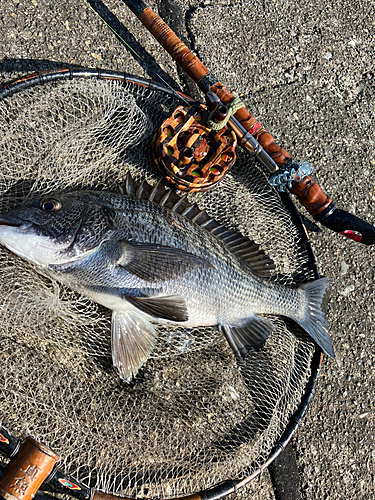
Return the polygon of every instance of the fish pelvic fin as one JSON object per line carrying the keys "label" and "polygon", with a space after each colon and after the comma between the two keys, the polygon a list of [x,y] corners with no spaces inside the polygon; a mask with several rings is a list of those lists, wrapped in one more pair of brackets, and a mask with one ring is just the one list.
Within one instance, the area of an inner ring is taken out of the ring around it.
{"label": "fish pelvic fin", "polygon": [[189,316],[185,299],[182,297],[175,295],[169,295],[171,296],[151,297],[139,297],[125,296],[124,298],[131,304],[143,312],[157,319],[166,319],[175,322],[183,322],[188,320]]}
{"label": "fish pelvic fin", "polygon": [[304,284],[298,288],[304,291],[308,302],[306,316],[302,321],[295,318],[291,318],[304,329],[325,353],[332,358],[335,358],[335,355],[331,339],[328,332],[327,321],[325,315],[332,285],[333,280],[329,278],[323,278]]}
{"label": "fish pelvic fin", "polygon": [[265,318],[254,315],[246,320],[246,323],[242,326],[238,326],[220,325],[220,329],[223,333],[234,352],[237,358],[242,359],[246,357],[248,353],[252,350],[258,351],[264,344],[271,333],[275,330],[275,326],[270,321]]}
{"label": "fish pelvic fin", "polygon": [[113,311],[112,316],[112,329],[111,333],[112,345],[112,359],[114,366],[118,369],[120,378],[129,383],[138,372],[140,367],[145,363],[153,349],[156,341],[156,332],[152,324],[141,316],[133,313],[118,311]]}

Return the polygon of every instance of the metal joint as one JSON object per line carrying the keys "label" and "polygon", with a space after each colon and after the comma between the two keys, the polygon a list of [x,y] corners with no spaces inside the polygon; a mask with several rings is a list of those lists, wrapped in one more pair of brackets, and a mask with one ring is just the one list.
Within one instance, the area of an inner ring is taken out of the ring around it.
{"label": "metal joint", "polygon": [[292,188],[292,183],[295,182],[299,183],[306,177],[312,173],[313,169],[310,163],[306,161],[300,162],[295,162],[291,160],[281,167],[279,169],[277,174],[273,174],[270,179],[270,184],[276,188],[280,192],[286,192],[287,190]]}

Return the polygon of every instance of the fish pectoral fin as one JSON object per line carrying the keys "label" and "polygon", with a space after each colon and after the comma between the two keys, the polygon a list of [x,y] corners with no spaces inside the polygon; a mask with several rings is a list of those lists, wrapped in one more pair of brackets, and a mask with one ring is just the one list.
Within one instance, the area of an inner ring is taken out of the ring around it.
{"label": "fish pectoral fin", "polygon": [[151,297],[139,297],[125,296],[124,298],[135,307],[143,312],[152,316],[156,319],[164,319],[176,322],[183,322],[188,320],[189,318],[186,302],[183,297],[175,295],[165,295],[167,296]]}
{"label": "fish pectoral fin", "polygon": [[254,350],[258,351],[264,344],[270,334],[275,330],[275,326],[267,319],[255,315],[245,321],[247,322],[242,326],[221,325],[220,328],[224,334],[229,344],[238,358],[241,359],[245,358],[250,351]]}
{"label": "fish pectoral fin", "polygon": [[121,259],[117,260],[117,264],[121,266],[130,273],[145,281],[164,281],[180,277],[189,269],[204,268],[213,268],[212,264],[205,259],[177,248],[153,244],[126,242],[119,242],[123,250]]}
{"label": "fish pectoral fin", "polygon": [[156,340],[156,333],[152,324],[140,316],[136,316],[127,312],[121,312],[113,311],[112,316],[112,330],[111,334],[112,342],[112,358],[114,366],[118,369],[120,378],[129,383],[136,374],[140,368],[148,358],[154,347]]}

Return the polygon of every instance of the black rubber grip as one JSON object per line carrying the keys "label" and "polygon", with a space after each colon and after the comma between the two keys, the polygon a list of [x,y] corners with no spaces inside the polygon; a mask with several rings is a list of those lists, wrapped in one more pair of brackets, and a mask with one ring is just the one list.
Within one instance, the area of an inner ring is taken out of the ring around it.
{"label": "black rubber grip", "polygon": [[371,245],[375,244],[375,227],[369,223],[341,209],[336,209],[333,203],[323,212],[313,218],[324,226],[350,239],[366,245]]}

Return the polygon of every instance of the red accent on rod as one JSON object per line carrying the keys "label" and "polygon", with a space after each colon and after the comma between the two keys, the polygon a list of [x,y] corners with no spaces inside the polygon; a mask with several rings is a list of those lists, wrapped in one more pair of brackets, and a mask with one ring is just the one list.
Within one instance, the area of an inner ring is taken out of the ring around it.
{"label": "red accent on rod", "polygon": [[263,128],[261,124],[258,121],[248,129],[248,134],[249,132],[252,136],[256,136],[255,135],[259,130]]}
{"label": "red accent on rod", "polygon": [[345,231],[341,231],[339,234],[344,236],[357,242],[360,242],[362,239],[362,235],[356,233],[350,230],[343,230]]}

